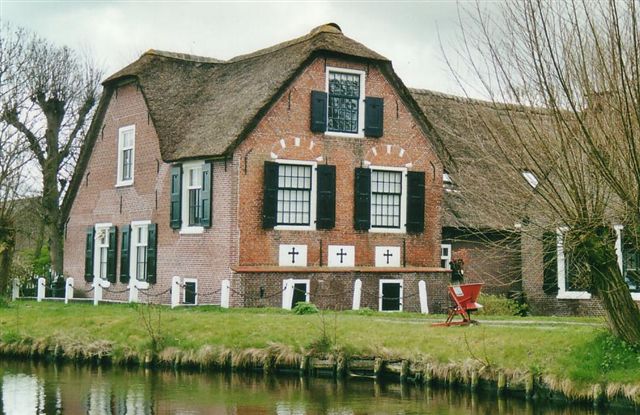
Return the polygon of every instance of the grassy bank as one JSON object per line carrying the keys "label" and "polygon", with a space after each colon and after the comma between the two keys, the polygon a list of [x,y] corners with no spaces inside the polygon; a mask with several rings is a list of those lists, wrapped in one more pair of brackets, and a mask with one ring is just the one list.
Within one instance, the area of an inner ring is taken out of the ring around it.
{"label": "grassy bank", "polygon": [[431,327],[430,323],[444,318],[405,313],[346,312],[299,315],[277,309],[222,309],[214,307],[182,308],[150,307],[143,305],[112,304],[96,307],[85,303],[65,304],[52,302],[15,302],[0,309],[0,352],[29,354],[42,350],[49,354],[72,358],[103,355],[114,361],[144,362],[144,358],[163,362],[203,364],[224,364],[225,355],[238,366],[269,354],[277,354],[277,359],[295,361],[306,354],[339,353],[347,355],[376,356],[386,359],[405,359],[430,365],[434,371],[449,367],[467,368],[471,371],[502,371],[513,374],[531,373],[545,380],[551,387],[579,397],[592,392],[593,384],[600,384],[610,396],[620,393],[640,402],[640,353],[607,335],[602,320],[571,318],[488,318],[478,326],[445,328]]}

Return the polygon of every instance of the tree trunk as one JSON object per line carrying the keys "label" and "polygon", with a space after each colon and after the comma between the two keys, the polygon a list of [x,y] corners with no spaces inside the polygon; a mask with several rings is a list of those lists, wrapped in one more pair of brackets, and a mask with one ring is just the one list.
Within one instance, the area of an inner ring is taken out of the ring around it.
{"label": "tree trunk", "polygon": [[590,270],[592,289],[592,293],[601,300],[610,329],[614,335],[631,344],[640,345],[640,310],[632,298],[630,292],[619,267],[612,237],[609,230],[605,230],[606,234],[596,231],[583,238],[577,249],[582,251],[586,256]]}
{"label": "tree trunk", "polygon": [[63,235],[61,231],[60,220],[60,216],[59,193],[57,185],[57,166],[54,161],[48,160],[43,167],[43,195],[42,200],[44,224],[46,229],[46,233],[48,237],[52,270],[61,275],[63,270]]}
{"label": "tree trunk", "polygon": [[15,231],[12,223],[5,218],[0,218],[0,297],[6,295],[9,281],[11,266],[15,245]]}

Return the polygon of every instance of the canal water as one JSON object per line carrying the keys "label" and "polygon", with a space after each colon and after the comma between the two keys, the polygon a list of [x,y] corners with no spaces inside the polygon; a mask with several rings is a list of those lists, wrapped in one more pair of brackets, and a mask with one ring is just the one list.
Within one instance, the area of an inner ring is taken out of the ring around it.
{"label": "canal water", "polygon": [[591,407],[565,404],[537,404],[514,399],[497,399],[494,394],[473,394],[441,388],[402,386],[396,383],[375,383],[370,380],[335,381],[331,379],[311,378],[300,378],[296,376],[268,377],[257,375],[215,373],[211,374],[114,368],[95,368],[22,362],[0,361],[0,413],[11,414],[227,414],[243,415],[266,414],[291,415],[314,414],[349,415],[362,414],[433,414],[442,415],[465,414],[549,414],[558,415],[620,413],[635,413],[619,410],[595,410]]}

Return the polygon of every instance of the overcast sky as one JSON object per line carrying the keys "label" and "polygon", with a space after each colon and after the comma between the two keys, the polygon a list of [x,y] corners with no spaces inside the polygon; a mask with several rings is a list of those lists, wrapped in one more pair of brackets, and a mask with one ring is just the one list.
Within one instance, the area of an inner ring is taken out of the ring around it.
{"label": "overcast sky", "polygon": [[89,51],[109,75],[134,60],[144,51],[152,48],[227,59],[306,34],[314,27],[329,22],[335,22],[341,26],[343,33],[392,60],[395,69],[407,86],[459,94],[459,89],[445,63],[440,45],[440,36],[449,56],[453,57],[459,41],[458,4],[454,1],[336,2],[272,2],[166,1],[58,1],[0,0],[0,17],[2,21],[25,27],[54,42]]}

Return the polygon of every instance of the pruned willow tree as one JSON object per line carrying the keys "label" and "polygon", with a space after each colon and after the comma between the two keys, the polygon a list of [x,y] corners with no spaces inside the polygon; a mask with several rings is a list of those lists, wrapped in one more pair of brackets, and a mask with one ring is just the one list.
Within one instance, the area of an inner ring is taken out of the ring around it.
{"label": "pruned willow tree", "polygon": [[564,252],[570,252],[572,266],[590,292],[600,300],[613,334],[632,344],[640,344],[640,312],[631,295],[616,253],[614,224],[623,224],[625,241],[638,251],[640,238],[640,17],[637,1],[537,0],[502,2],[499,13],[489,12],[480,3],[469,14],[476,23],[464,29],[463,56],[499,115],[482,121],[499,150],[493,153],[496,165],[508,165],[516,179],[523,170],[532,171],[538,182],[527,201],[520,206],[522,218],[542,229],[558,229],[563,238]]}
{"label": "pruned willow tree", "polygon": [[25,143],[39,167],[42,177],[42,209],[45,229],[50,251],[51,268],[58,273],[62,273],[63,261],[63,232],[71,204],[66,192],[67,186],[72,175],[80,148],[97,101],[100,84],[101,72],[91,60],[66,47],[56,45],[27,31],[4,24],[0,30],[0,66],[2,81],[0,85],[0,122],[12,128],[21,140]]}

